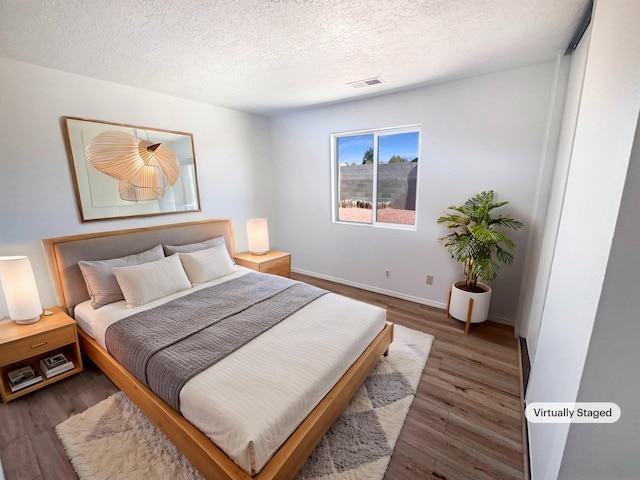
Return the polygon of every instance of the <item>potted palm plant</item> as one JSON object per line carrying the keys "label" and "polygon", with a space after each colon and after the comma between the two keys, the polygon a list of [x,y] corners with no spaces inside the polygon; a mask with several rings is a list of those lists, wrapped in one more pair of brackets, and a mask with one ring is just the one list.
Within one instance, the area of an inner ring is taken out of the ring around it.
{"label": "potted palm plant", "polygon": [[480,193],[467,200],[464,205],[447,207],[450,212],[438,218],[438,223],[445,223],[451,233],[440,239],[454,260],[462,263],[465,276],[465,281],[455,282],[452,286],[447,310],[449,315],[459,320],[466,321],[465,333],[468,333],[469,323],[479,323],[487,320],[491,295],[491,288],[480,281],[494,280],[499,272],[501,264],[511,264],[514,258],[513,251],[515,247],[514,241],[500,230],[507,229],[517,230],[523,226],[521,222],[512,218],[495,214],[495,210],[510,202],[495,202],[495,194],[491,189]]}

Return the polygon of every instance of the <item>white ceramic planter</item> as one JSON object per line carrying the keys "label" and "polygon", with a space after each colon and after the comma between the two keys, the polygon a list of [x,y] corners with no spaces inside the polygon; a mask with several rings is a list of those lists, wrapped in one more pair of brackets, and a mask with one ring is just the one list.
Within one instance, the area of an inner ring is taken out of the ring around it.
{"label": "white ceramic planter", "polygon": [[464,282],[457,282],[452,285],[449,307],[449,315],[456,319],[466,322],[468,313],[469,303],[469,299],[473,297],[473,305],[470,323],[481,323],[488,319],[488,315],[492,290],[488,285],[480,283],[476,284],[485,291],[481,293],[474,293],[459,289],[457,286],[464,285]]}

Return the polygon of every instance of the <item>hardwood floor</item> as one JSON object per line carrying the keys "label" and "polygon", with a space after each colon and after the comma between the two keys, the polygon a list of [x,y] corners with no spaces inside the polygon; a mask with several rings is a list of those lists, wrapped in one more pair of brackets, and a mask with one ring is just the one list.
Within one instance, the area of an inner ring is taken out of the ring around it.
{"label": "hardwood floor", "polygon": [[[463,324],[450,318],[441,310],[294,273],[292,277],[387,309],[389,321],[435,335],[435,340],[417,392],[386,474],[385,480],[523,479],[525,467],[523,457],[518,345],[511,328],[490,322],[472,327],[469,335],[463,336]],[[87,359],[84,372],[9,403],[0,405],[0,456],[7,480],[28,479],[72,479],[77,478],[54,431],[54,426],[116,392],[117,388]]]}
{"label": "hardwood floor", "polygon": [[338,293],[387,308],[387,319],[392,322],[434,335],[435,339],[413,403],[398,441],[384,480],[440,480],[523,479],[525,470],[523,448],[518,342],[511,327],[489,322],[472,326],[468,335],[463,335],[464,324],[448,317],[442,310],[294,273],[292,277]]}
{"label": "hardwood floor", "polygon": [[114,384],[100,372],[94,364],[85,358],[85,368],[83,372],[8,403],[0,405],[0,456],[6,480],[59,480],[76,479],[77,477],[55,432],[55,426],[71,416],[81,412],[118,391]]}

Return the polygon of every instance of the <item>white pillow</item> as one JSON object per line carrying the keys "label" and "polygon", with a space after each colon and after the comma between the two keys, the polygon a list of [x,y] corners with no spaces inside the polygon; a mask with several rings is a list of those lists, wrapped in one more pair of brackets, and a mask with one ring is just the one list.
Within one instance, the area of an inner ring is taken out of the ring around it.
{"label": "white pillow", "polygon": [[140,306],[156,299],[187,289],[192,288],[177,254],[160,260],[138,265],[114,268],[113,272],[122,291],[128,307]]}
{"label": "white pillow", "polygon": [[202,283],[234,273],[237,269],[229,255],[225,245],[221,244],[207,249],[189,253],[177,253],[188,278],[192,284]]}

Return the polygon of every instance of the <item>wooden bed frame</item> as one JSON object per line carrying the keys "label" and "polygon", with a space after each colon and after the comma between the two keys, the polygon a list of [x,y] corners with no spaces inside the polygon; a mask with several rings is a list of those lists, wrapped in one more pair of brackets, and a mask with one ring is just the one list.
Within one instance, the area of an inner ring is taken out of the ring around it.
{"label": "wooden bed frame", "polygon": [[[81,349],[140,409],[160,429],[207,479],[289,479],[295,476],[326,432],[340,415],[380,358],[388,353],[388,348],[393,340],[393,324],[387,323],[385,327],[331,390],[312,411],[259,473],[252,477],[237,465],[199,430],[134,377],[91,337],[79,328],[79,336]],[[89,298],[85,288],[84,295],[74,290],[80,289],[77,274],[81,275],[75,257],[62,249],[78,250],[89,260],[107,259],[139,252],[159,244],[182,244],[202,241],[220,234],[224,235],[228,250],[233,256],[233,232],[230,220],[222,219],[63,237],[43,240],[43,245],[49,266],[57,288],[58,299],[71,315],[76,304]],[[130,236],[138,247],[131,249],[131,242],[120,242]],[[94,246],[103,246],[109,251],[103,252],[96,250]]]}

